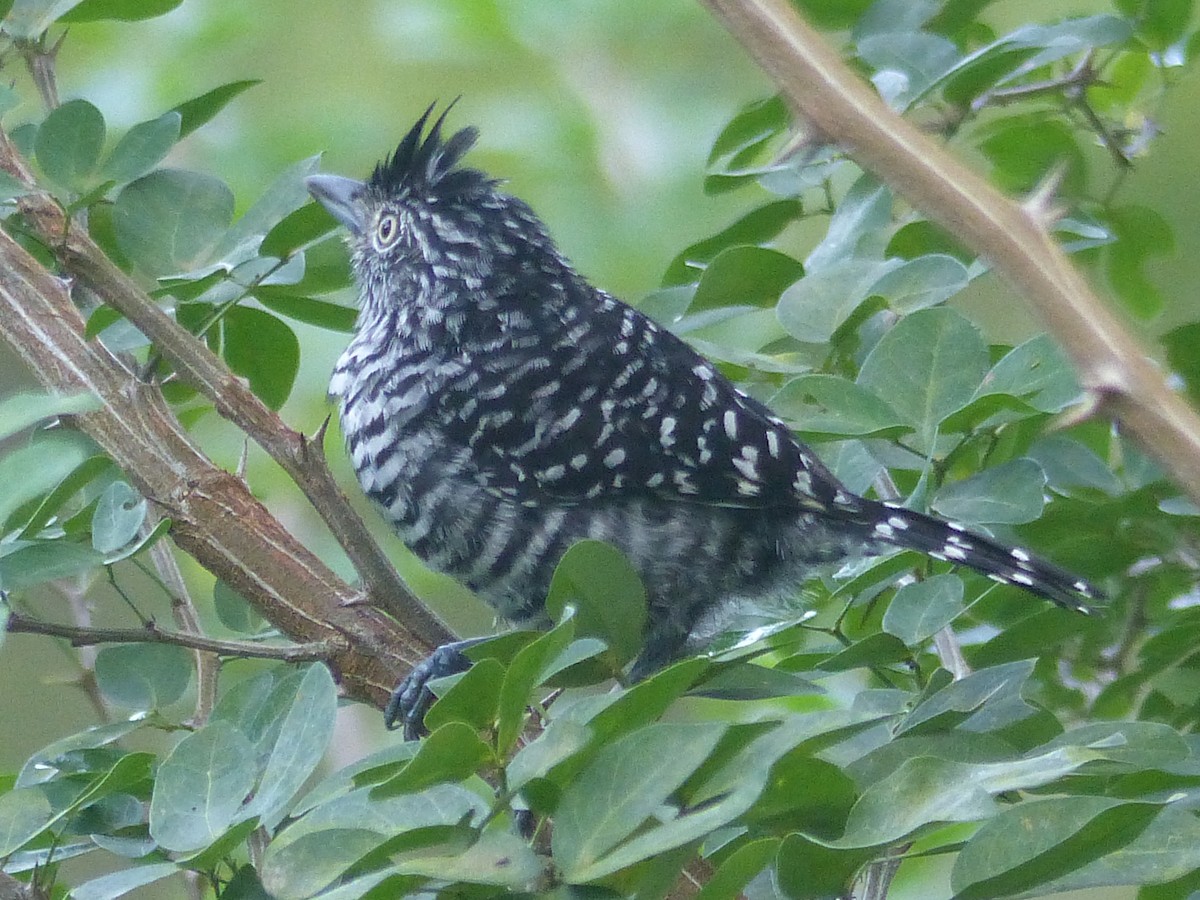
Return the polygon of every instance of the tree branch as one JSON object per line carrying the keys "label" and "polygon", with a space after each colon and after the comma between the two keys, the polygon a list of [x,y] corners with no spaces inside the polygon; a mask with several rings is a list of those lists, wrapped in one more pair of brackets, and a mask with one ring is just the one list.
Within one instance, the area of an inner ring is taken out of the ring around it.
{"label": "tree branch", "polygon": [[13,633],[25,633],[67,638],[75,647],[109,643],[156,643],[173,645],[208,653],[245,658],[262,658],[294,663],[313,661],[329,661],[337,652],[346,650],[346,643],[342,638],[283,646],[265,645],[247,641],[228,641],[208,638],[200,635],[161,630],[154,622],[147,622],[144,628],[92,628],[47,622],[27,617],[14,611],[10,613],[7,629]]}
{"label": "tree branch", "polygon": [[253,497],[244,481],[212,464],[190,440],[156,386],[139,381],[135,372],[98,342],[84,338],[84,323],[62,280],[50,274],[4,231],[0,230],[0,335],[45,387],[62,392],[92,392],[102,401],[102,409],[74,416],[75,423],[98,443],[143,494],[171,516],[173,542],[250,601],[272,623],[297,643],[326,642],[337,649],[330,658],[348,695],[382,705],[400,675],[428,654],[433,646],[362,600],[361,596],[300,543]]}
{"label": "tree branch", "polygon": [[911,203],[982,256],[1022,292],[1074,362],[1082,385],[1093,395],[1104,412],[1115,418],[1193,501],[1200,504],[1200,419],[1182,398],[1170,390],[1162,374],[1124,326],[1097,297],[1046,231],[1046,210],[1033,203],[1018,205],[894,112],[840,58],[785,0],[702,0],[774,80],[786,99],[824,135],[844,146],[857,162],[883,179]]}
{"label": "tree branch", "polygon": [[83,232],[73,226],[51,196],[38,189],[31,173],[5,134],[0,131],[0,168],[24,182],[32,191],[19,199],[20,209],[35,232],[56,255],[64,269],[87,285],[102,301],[116,309],[153,342],[158,352],[171,362],[180,378],[211,401],[220,415],[237,425],[290,475],[326,523],[358,572],[371,603],[387,610],[429,645],[435,646],[453,639],[453,633],[410,592],[332,477],[319,443],[292,429],[258,399],[208,348],[168,315]]}

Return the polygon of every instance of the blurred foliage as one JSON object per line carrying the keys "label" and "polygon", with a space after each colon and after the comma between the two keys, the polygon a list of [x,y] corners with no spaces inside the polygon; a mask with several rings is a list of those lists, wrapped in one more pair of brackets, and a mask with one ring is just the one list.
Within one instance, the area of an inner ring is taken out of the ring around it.
{"label": "blurred foliage", "polygon": [[[644,596],[635,574],[604,545],[582,544],[565,557],[550,594],[556,627],[475,644],[471,672],[441,681],[422,743],[394,743],[332,774],[317,770],[335,735],[336,687],[324,666],[228,665],[217,707],[203,724],[188,721],[192,657],[180,648],[134,643],[100,651],[88,669],[104,707],[137,715],[57,738],[0,781],[0,858],[6,872],[94,900],[116,897],[193,872],[220,897],[338,898],[522,893],[662,896],[698,855],[709,867],[702,897],[838,897],[872,860],[898,854],[902,875],[926,857],[951,857],[949,876],[921,896],[1020,897],[1125,885],[1147,899],[1187,898],[1200,886],[1199,745],[1200,626],[1195,615],[1197,513],[1118,430],[1096,421],[1048,434],[1053,417],[1081,400],[1064,352],[1044,334],[1017,341],[980,328],[962,299],[986,279],[988,267],[832,147],[797,143],[783,103],[764,95],[714,127],[703,185],[718,210],[709,226],[631,215],[646,236],[613,236],[613,269],[656,263],[663,285],[640,303],[788,420],[853,490],[882,492],[1033,547],[1106,584],[1111,602],[1088,620],[1040,606],[1018,590],[907,552],[816,573],[790,607],[746,610],[706,656],[683,660],[636,685],[598,692],[640,647]],[[43,111],[22,84],[0,95],[5,127],[64,206],[85,218],[94,237],[276,409],[324,378],[329,368],[311,335],[337,346],[352,323],[344,248],[330,220],[307,200],[302,178],[319,166],[306,139],[236,115],[241,99],[266,92],[283,121],[312,116],[313,96],[284,97],[289,82],[238,78],[183,92],[174,87],[191,58],[147,44],[152,83],[99,87],[121,66],[121,46],[100,40],[73,59],[72,34],[60,52],[62,76],[91,67],[96,89]],[[1131,320],[1170,323],[1163,354],[1182,385],[1196,397],[1196,318],[1149,277],[1150,261],[1182,240],[1150,195],[1131,188],[1134,163],[1155,147],[1156,116],[1200,48],[1189,1],[1124,0],[1089,15],[1007,24],[973,0],[802,1],[890,103],[981,163],[1006,190],[1027,192],[1064,164],[1058,238],[1103,281]],[[571,29],[537,3],[370,6],[371,16],[338,16],[326,34],[297,34],[297,65],[322,63],[328,102],[331,147],[356,138],[361,171],[413,116],[374,85],[393,83],[354,53],[356,28],[403,36],[414,80],[425,56],[455,51],[462,91],[517,47],[578,90],[611,75],[613,96],[700,78],[695,67],[622,70],[620,50],[686,36],[739,66],[732,46],[679,9],[600,21],[601,7],[565,6]],[[87,399],[16,395],[0,405],[0,484],[0,584],[18,613],[29,615],[42,585],[103,581],[139,615],[165,602],[143,554],[168,528],[86,438],[34,423],[87,408]],[[568,223],[607,218],[605,198],[565,177],[569,158],[611,172],[608,191],[639,190],[638,174],[594,129],[549,127],[514,97],[490,110],[468,98],[455,113],[482,125],[486,143],[472,159],[498,173],[513,135],[533,128],[538,161],[510,186],[538,206],[589,274],[602,272]],[[45,52],[61,24],[170,13],[172,2],[13,0],[2,25],[10,58]],[[622,134],[646,162],[722,102],[662,102],[661,117]],[[183,5],[162,20],[171,29],[194,24],[250,53],[264,34],[243,4],[199,16]],[[167,378],[170,367],[111,309],[87,309],[89,334]],[[217,584],[212,618],[247,642],[275,637],[239,596]],[[933,636],[952,627],[971,673],[955,681],[934,649]],[[192,425],[213,419],[201,397],[167,382],[181,420]],[[100,856],[110,872],[80,880],[63,863]],[[221,128],[243,135],[223,178]],[[611,53],[588,52],[592,26]],[[23,233],[10,201],[6,228]]]}

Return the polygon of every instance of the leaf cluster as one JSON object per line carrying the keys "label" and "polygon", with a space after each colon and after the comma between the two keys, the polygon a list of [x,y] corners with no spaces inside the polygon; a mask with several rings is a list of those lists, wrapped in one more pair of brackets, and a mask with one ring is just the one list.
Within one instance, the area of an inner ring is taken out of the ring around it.
{"label": "leaf cluster", "polygon": [[[73,886],[71,896],[101,900],[189,871],[221,898],[562,895],[665,897],[685,869],[706,897],[842,898],[881,860],[954,856],[945,893],[961,898],[1031,897],[1098,886],[1135,885],[1147,900],[1185,898],[1200,887],[1196,806],[1200,622],[1194,613],[1196,513],[1119,430],[1093,419],[1062,347],[1046,334],[1018,339],[986,333],[963,310],[989,266],[817,134],[799,136],[780,98],[767,98],[737,113],[715,141],[704,186],[711,192],[741,191],[749,210],[730,226],[681,250],[642,306],[784,417],[851,489],[938,513],[1033,548],[1106,584],[1112,600],[1089,621],[1038,604],[1018,590],[907,552],[813,573],[792,604],[749,610],[709,650],[629,687],[619,681],[642,642],[646,594],[628,563],[610,546],[585,541],[562,559],[547,602],[553,630],[511,634],[472,647],[473,669],[440,683],[421,743],[396,743],[336,773],[317,772],[335,729],[336,689],[329,669],[224,660],[215,704],[193,719],[183,710],[208,688],[188,649],[153,642],[104,648],[92,671],[102,701],[135,717],[57,740],[0,783],[0,861],[5,872],[54,890],[62,862],[87,855],[127,861],[116,872]],[[1152,143],[1154,110],[1200,44],[1187,22],[1191,3],[1119,1],[1111,12],[995,33],[972,0],[801,1],[812,19],[839,32],[844,52],[894,108],[986,163],[996,184],[1019,194],[1058,184],[1056,235],[1132,315],[1150,319],[1168,304],[1145,275],[1149,258],[1171,248],[1171,230],[1154,210],[1120,200],[1123,174]],[[349,284],[344,249],[329,218],[303,192],[316,158],[296,162],[235,220],[233,194],[219,178],[173,165],[177,145],[252,84],[234,81],[110,136],[103,112],[82,98],[4,128],[65,212],[273,410],[283,406],[302,362],[294,321],[346,333],[355,313],[329,295]],[[144,626],[142,607],[168,593],[146,554],[170,528],[91,441],[62,425],[94,408],[85,396],[12,397],[1,404],[0,615],[26,610],[32,587],[105,575]],[[79,291],[88,335],[159,383],[181,422],[191,426],[211,403],[179,380],[157,346],[111,307]],[[172,2],[0,3],[7,53],[44,58],[56,22],[161,14]],[[249,646],[278,636],[235,591],[217,582],[212,615]],[[10,172],[0,183],[6,229],[50,267],[54,253],[20,206],[28,185]],[[1197,397],[1196,322],[1168,334],[1165,357],[1187,390]],[[146,595],[125,585],[134,567],[153,576]],[[17,109],[15,88],[3,90],[0,114]]]}

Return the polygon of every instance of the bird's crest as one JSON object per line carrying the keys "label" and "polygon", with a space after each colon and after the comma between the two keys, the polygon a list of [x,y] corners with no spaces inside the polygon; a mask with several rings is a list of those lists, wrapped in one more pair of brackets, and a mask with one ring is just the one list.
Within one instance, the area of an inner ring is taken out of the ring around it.
{"label": "bird's crest", "polygon": [[430,105],[400,142],[395,152],[376,166],[369,183],[374,188],[386,194],[396,194],[406,189],[426,192],[435,189],[452,193],[473,185],[491,184],[492,180],[479,170],[454,167],[477,140],[479,134],[475,128],[464,128],[446,139],[442,138],[442,125],[455,101],[447,106],[426,134],[425,126],[437,102]]}

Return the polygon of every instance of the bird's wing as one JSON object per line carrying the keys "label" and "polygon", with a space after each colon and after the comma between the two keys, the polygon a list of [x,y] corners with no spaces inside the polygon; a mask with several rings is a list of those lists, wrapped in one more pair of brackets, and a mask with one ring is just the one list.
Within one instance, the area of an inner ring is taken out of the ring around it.
{"label": "bird's wing", "polygon": [[670,332],[620,302],[606,297],[592,314],[563,322],[534,346],[500,340],[469,374],[447,386],[439,416],[445,439],[469,450],[479,480],[490,489],[521,502],[579,503],[620,495],[652,495],[676,501],[755,508],[789,506],[829,509],[842,489],[839,483],[766,407],[741,393],[708,362]]}

